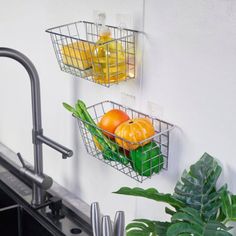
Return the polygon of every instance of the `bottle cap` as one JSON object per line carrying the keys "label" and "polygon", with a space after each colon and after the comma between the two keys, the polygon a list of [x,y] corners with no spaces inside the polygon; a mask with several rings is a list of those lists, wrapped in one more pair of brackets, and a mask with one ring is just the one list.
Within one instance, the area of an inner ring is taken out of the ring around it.
{"label": "bottle cap", "polygon": [[110,35],[110,31],[109,29],[105,24],[106,18],[106,14],[104,13],[99,13],[98,16],[98,23],[102,25],[101,26],[100,31],[99,30],[100,35],[104,36],[106,35]]}

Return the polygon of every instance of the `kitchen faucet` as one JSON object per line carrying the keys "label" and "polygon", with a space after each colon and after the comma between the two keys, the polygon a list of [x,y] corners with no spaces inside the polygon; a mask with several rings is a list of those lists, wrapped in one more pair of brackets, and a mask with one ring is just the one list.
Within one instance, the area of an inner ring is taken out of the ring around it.
{"label": "kitchen faucet", "polygon": [[43,162],[42,145],[43,143],[58,151],[62,154],[62,158],[64,159],[73,155],[73,151],[63,146],[43,135],[42,123],[41,118],[41,109],[40,90],[40,86],[39,77],[36,69],[32,62],[23,54],[18,51],[8,48],[0,47],[0,57],[7,57],[15,60],[19,62],[26,70],[30,78],[31,86],[32,117],[33,121],[32,140],[34,152],[34,168],[33,170],[26,166],[23,159],[19,153],[17,154],[22,164],[22,168],[20,168],[20,172],[26,176],[33,182],[32,197],[32,205],[36,207],[42,205],[44,200],[43,197],[44,190],[49,189],[52,185],[53,181],[51,177],[44,175],[43,170]]}

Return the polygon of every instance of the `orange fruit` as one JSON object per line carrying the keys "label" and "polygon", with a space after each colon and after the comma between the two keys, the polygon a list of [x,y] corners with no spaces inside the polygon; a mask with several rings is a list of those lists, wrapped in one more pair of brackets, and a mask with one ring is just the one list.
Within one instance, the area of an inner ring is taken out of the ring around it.
{"label": "orange fruit", "polygon": [[[107,131],[107,132],[103,132],[106,136],[110,138],[114,138],[112,134],[114,134],[115,131],[118,126],[124,122],[130,119],[128,115],[123,111],[118,109],[113,109],[104,114],[100,121],[98,125],[102,130]],[[106,133],[108,132],[111,133],[111,134]]]}

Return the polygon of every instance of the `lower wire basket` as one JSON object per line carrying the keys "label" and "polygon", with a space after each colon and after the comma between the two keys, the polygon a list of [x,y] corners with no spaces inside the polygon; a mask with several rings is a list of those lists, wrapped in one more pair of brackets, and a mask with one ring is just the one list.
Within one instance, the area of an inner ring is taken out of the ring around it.
{"label": "lower wire basket", "polygon": [[[77,118],[79,127],[85,147],[89,154],[139,182],[143,182],[146,178],[151,178],[154,174],[158,174],[163,169],[167,170],[168,166],[169,144],[169,133],[174,127],[174,125],[156,118],[151,117],[130,108],[128,108],[114,102],[109,101],[105,101],[88,107],[86,108],[96,124],[98,124],[104,114],[113,109],[118,109],[124,111],[130,118],[130,122],[134,122],[141,119],[147,121],[154,129],[154,135],[138,142],[134,142],[120,136],[108,132],[86,121]],[[104,150],[98,141],[99,137],[91,133],[91,129],[97,129],[107,136],[106,140],[112,148],[108,150]]]}

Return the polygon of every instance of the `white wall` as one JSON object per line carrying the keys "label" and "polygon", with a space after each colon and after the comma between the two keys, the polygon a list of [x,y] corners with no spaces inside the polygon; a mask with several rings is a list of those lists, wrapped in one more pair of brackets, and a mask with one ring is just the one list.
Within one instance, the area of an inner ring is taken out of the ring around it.
{"label": "white wall", "polygon": [[[42,110],[44,133],[50,137],[74,149],[76,154],[70,159],[62,160],[59,154],[48,148],[44,147],[44,162],[45,172],[87,202],[99,201],[104,212],[113,215],[116,209],[125,209],[128,220],[138,217],[156,218],[166,220],[162,205],[156,204],[150,201],[111,194],[122,186],[155,187],[164,192],[172,191],[176,181],[182,171],[201,156],[206,151],[219,159],[224,166],[224,177],[223,182],[227,181],[231,190],[236,192],[236,184],[232,182],[236,169],[236,163],[234,159],[236,152],[234,147],[236,128],[236,108],[235,104],[236,94],[236,85],[235,81],[236,69],[236,2],[232,0],[181,0],[146,0],[145,8],[143,13],[143,0],[124,0],[120,1],[90,0],[31,1],[27,0],[19,1],[1,1],[0,28],[0,46],[8,46],[19,50],[29,56],[38,70],[41,81]],[[75,122],[69,114],[62,108],[61,103],[65,101],[72,103],[79,98],[90,104],[107,99],[122,102],[122,92],[136,95],[136,105],[141,111],[148,112],[148,102],[155,102],[160,108],[162,118],[179,126],[172,134],[169,166],[169,170],[140,184],[89,156],[86,152]],[[98,85],[77,79],[59,70],[50,41],[50,37],[43,31],[49,27],[79,20],[93,20],[93,10],[102,10],[107,12],[108,23],[116,24],[116,13],[130,14],[133,19],[129,26],[142,30],[144,26],[143,77],[140,73],[138,80],[108,89]],[[25,158],[32,161],[30,93],[29,81],[23,69],[14,62],[8,59],[0,59],[1,80],[0,91],[0,141],[17,151],[21,151]]]}
{"label": "white wall", "polygon": [[[236,152],[234,147],[236,124],[235,126],[236,110],[235,102],[236,96],[236,84],[235,80],[236,72],[236,46],[235,42],[236,36],[236,1],[213,1],[163,1],[147,0],[146,5],[145,23],[146,41],[144,55],[144,72],[143,95],[144,103],[148,100],[154,100],[164,109],[163,118],[170,120],[180,127],[175,133],[172,141],[171,156],[169,162],[169,171],[142,185],[143,186],[155,186],[163,192],[172,190],[177,178],[183,169],[195,161],[206,151],[219,159],[224,165],[224,177],[223,181],[227,181],[231,190],[235,192],[236,186],[233,180],[236,169],[236,163],[234,159]],[[146,207],[139,208],[138,216],[148,216],[151,210],[153,217],[158,216],[158,208],[153,208],[151,203]],[[146,201],[138,200],[138,206],[144,205]]]}

